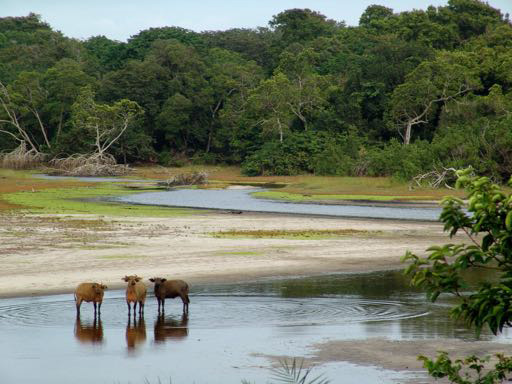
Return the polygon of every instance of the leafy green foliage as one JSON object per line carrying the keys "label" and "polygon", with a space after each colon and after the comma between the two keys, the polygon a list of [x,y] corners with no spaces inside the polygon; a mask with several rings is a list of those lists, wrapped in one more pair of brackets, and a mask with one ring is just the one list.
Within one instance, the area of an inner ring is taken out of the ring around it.
{"label": "leafy green foliage", "polygon": [[438,379],[447,377],[452,383],[463,384],[494,384],[501,383],[507,379],[507,374],[512,372],[512,359],[501,354],[495,355],[498,361],[492,370],[485,366],[489,362],[490,358],[481,358],[474,356],[470,356],[463,359],[451,360],[446,352],[441,352],[434,361],[424,356],[418,358],[423,361],[425,367],[431,376]]}
{"label": "leafy green foliage", "polygon": [[[442,293],[452,293],[460,299],[460,304],[453,309],[452,314],[457,318],[464,320],[467,324],[476,328],[478,332],[486,325],[495,335],[512,322],[512,196],[503,192],[499,186],[491,182],[489,178],[472,176],[471,169],[458,172],[457,186],[466,188],[468,201],[467,213],[464,209],[463,201],[449,196],[443,200],[443,211],[440,218],[451,238],[460,231],[468,237],[469,243],[461,244],[451,244],[429,247],[429,255],[424,259],[408,251],[403,260],[411,263],[405,272],[412,277],[412,284],[426,289],[428,298],[434,302]],[[480,282],[474,293],[468,293],[470,286],[464,277],[464,272],[471,269],[488,269],[496,271],[497,279]]]}
{"label": "leafy green foliage", "polygon": [[287,46],[293,43],[310,41],[321,36],[328,36],[334,33],[338,25],[334,20],[330,20],[320,13],[307,9],[291,9],[280,13],[274,17],[268,24],[273,28],[282,36],[279,42],[280,46]]}
{"label": "leafy green foliage", "polygon": [[[265,175],[293,175],[305,173],[352,175],[358,152],[360,140],[356,135],[330,135],[325,132],[304,132],[290,135],[283,142],[273,141],[265,143],[262,148],[248,157],[242,165],[242,172],[248,176]],[[333,156],[337,161],[333,162]]]}
{"label": "leafy green foliage", "polygon": [[[455,295],[458,299],[458,304],[450,311],[454,318],[463,320],[468,326],[475,327],[478,335],[485,326],[494,334],[502,333],[504,328],[512,325],[512,194],[508,194],[488,178],[474,176],[473,169],[469,168],[458,172],[457,186],[467,189],[467,205],[458,198],[448,197],[443,200],[443,210],[440,218],[444,225],[444,229],[452,237],[462,231],[469,241],[461,244],[450,244],[429,247],[427,257],[420,257],[408,251],[402,260],[411,263],[404,272],[411,277],[412,284],[426,290],[427,296],[431,301],[436,301],[441,294],[448,293]],[[484,366],[490,358],[481,359],[473,356],[453,362],[444,351],[434,361],[422,355],[418,358],[423,361],[431,376],[438,378],[448,377],[451,382],[465,384],[484,384],[501,383],[512,370],[512,358],[501,355],[496,356],[498,361],[492,369]],[[476,286],[467,280],[467,271],[481,269],[495,272],[489,277],[481,280]]]}
{"label": "leafy green foliage", "polygon": [[[34,15],[0,18],[0,81],[13,97],[7,102],[11,117],[0,109],[0,148],[12,151],[22,138],[29,147],[56,155],[83,151],[88,138],[77,136],[71,110],[83,86],[90,86],[96,92],[96,103],[113,105],[122,100],[133,100],[145,113],[111,149],[118,159],[148,161],[160,159],[166,163],[193,161],[221,162],[244,165],[247,173],[285,174],[303,172],[338,175],[389,175],[406,179],[439,167],[464,167],[470,165],[477,171],[500,182],[509,177],[512,162],[510,125],[512,88],[512,26],[500,11],[479,0],[450,0],[447,5],[398,13],[382,5],[370,5],[361,16],[359,27],[349,27],[312,9],[288,9],[274,16],[265,27],[196,32],[176,26],[152,28],[138,32],[125,43],[98,36],[82,41],[67,38]],[[295,135],[307,132],[330,136],[331,140],[320,139],[321,149],[314,142],[304,151],[310,159],[294,161],[284,149]],[[19,127],[27,132],[24,138],[15,134]],[[400,148],[399,141],[409,144],[410,149]]]}

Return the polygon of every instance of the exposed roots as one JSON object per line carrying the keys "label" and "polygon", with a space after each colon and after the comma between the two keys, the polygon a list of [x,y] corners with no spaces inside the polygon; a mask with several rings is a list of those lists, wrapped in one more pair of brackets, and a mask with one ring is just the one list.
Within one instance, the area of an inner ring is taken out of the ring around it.
{"label": "exposed roots", "polygon": [[158,182],[158,186],[163,186],[169,188],[176,186],[189,185],[202,185],[208,183],[208,174],[205,172],[194,172],[190,173],[184,173],[178,174],[164,181]]}
{"label": "exposed roots", "polygon": [[18,169],[28,169],[37,167],[42,165],[46,161],[47,155],[37,151],[33,149],[28,150],[25,142],[22,142],[16,149],[11,152],[0,154],[0,163],[3,168]]}
{"label": "exposed roots", "polygon": [[50,168],[48,169],[48,173],[54,175],[77,176],[119,176],[126,175],[130,170],[128,165],[122,165],[118,164],[113,156],[109,154],[75,154],[65,158],[57,158],[53,159],[49,162]]}

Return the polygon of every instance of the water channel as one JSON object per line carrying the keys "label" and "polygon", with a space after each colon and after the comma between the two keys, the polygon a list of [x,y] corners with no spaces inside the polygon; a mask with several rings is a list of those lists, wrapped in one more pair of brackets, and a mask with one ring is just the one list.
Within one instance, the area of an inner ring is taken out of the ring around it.
{"label": "water channel", "polygon": [[[179,189],[164,191],[141,193],[111,198],[107,199],[129,204],[136,204],[192,208],[198,208],[237,211],[279,213],[349,217],[391,219],[437,221],[441,212],[439,207],[426,206],[422,207],[391,204],[372,204],[368,201],[363,204],[355,202],[339,204],[326,204],[300,203],[254,198],[251,193],[265,190],[264,188],[256,188],[233,189]],[[35,177],[51,180],[72,180],[92,182],[118,182],[120,183],[149,181],[121,178],[53,176],[40,174]]]}
{"label": "water channel", "polygon": [[423,207],[384,206],[376,205],[348,204],[338,205],[295,203],[255,198],[251,196],[252,192],[261,191],[262,189],[255,188],[241,190],[237,189],[219,190],[183,189],[168,191],[143,193],[118,197],[114,200],[125,203],[181,207],[218,209],[225,210],[301,214],[349,217],[419,220],[437,221],[441,212],[441,208]]}
{"label": "water channel", "polygon": [[[383,338],[391,340],[423,340],[452,338],[471,341],[476,339],[474,333],[455,323],[447,316],[452,303],[446,297],[434,304],[426,302],[424,293],[413,290],[399,271],[362,274],[344,274],[292,279],[274,279],[238,284],[197,285],[192,288],[190,314],[182,317],[180,302],[167,303],[165,316],[158,316],[154,297],[150,293],[144,318],[128,318],[123,291],[107,291],[100,319],[93,319],[91,304],[83,304],[81,318],[76,318],[73,294],[0,299],[0,339],[5,347],[0,349],[0,383],[80,384],[115,383],[206,383],[238,384],[245,380],[255,384],[272,382],[271,367],[277,363],[276,356],[305,357],[314,355],[314,344],[332,340],[365,340],[371,338]],[[417,208],[303,204],[267,201],[250,197],[253,190],[182,190],[146,193],[115,198],[120,202],[129,203],[232,210],[402,219],[437,220],[439,209]],[[400,384],[407,375],[421,375],[416,372],[404,373],[343,362],[334,362],[314,367],[313,376],[321,373],[333,383],[354,384],[365,383]],[[498,337],[484,332],[479,339],[511,342],[508,330]]]}
{"label": "water channel", "polygon": [[[72,294],[6,299],[0,300],[0,339],[5,347],[0,349],[0,383],[30,383],[52,384],[85,383],[159,383],[206,383],[240,384],[243,378],[255,383],[268,383],[271,376],[272,356],[310,356],[313,352],[311,344],[329,340],[360,340],[376,337],[398,340],[449,338],[475,340],[474,333],[454,324],[447,316],[449,302],[427,303],[423,293],[413,291],[399,272],[336,275],[295,279],[276,279],[240,284],[193,286],[189,317],[181,316],[181,304],[176,301],[167,303],[165,317],[157,316],[155,299],[149,295],[144,318],[128,319],[123,291],[107,291],[100,320],[94,320],[91,304],[83,304],[80,320],[76,318]],[[330,363],[314,368],[313,373],[322,373],[334,383],[401,383],[405,374],[346,363]],[[498,340],[491,335],[484,333],[480,339]],[[506,340],[509,335],[505,332],[499,340]]]}

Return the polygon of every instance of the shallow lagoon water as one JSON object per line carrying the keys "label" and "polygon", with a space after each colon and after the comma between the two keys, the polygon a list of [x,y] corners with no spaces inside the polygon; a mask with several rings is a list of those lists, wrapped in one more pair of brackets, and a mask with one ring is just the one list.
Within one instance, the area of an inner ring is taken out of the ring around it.
{"label": "shallow lagoon water", "polygon": [[[83,303],[81,319],[76,319],[72,294],[0,300],[0,339],[6,348],[0,349],[0,383],[144,383],[146,379],[152,382],[195,383],[239,383],[244,379],[257,383],[267,383],[271,377],[271,360],[266,356],[311,356],[311,344],[329,340],[362,340],[373,337],[383,337],[395,340],[412,339],[454,338],[475,340],[472,332],[455,325],[447,316],[448,302],[432,304],[426,302],[423,294],[410,289],[399,272],[326,276],[313,278],[277,279],[240,284],[197,286],[192,289],[190,312],[188,318],[181,315],[181,302],[169,300],[164,318],[157,316],[156,303],[152,295],[148,297],[144,319],[128,319],[123,291],[107,291],[100,321],[94,321],[91,304]],[[334,383],[400,383],[404,374],[346,363],[329,363],[315,368],[313,372],[322,373]],[[495,340],[494,336],[484,333],[480,339]],[[505,341],[509,335],[505,333],[500,339]]]}
{"label": "shallow lagoon water", "polygon": [[[164,206],[242,211],[301,214],[367,218],[437,221],[441,212],[441,208],[431,207],[421,207],[387,206],[366,204],[362,205],[357,203],[340,205],[330,204],[299,203],[255,198],[250,193],[266,190],[257,187],[253,189],[225,189],[219,190],[203,189],[180,189],[168,191],[142,193],[112,198],[110,200],[131,204],[136,204]],[[91,182],[143,182],[149,180],[140,180],[123,178],[51,176],[51,175],[40,174],[35,177],[53,180],[67,179]]]}
{"label": "shallow lagoon water", "polygon": [[225,210],[282,213],[323,215],[329,216],[374,218],[420,220],[437,221],[441,212],[440,208],[424,207],[420,208],[406,207],[359,205],[355,203],[350,205],[334,205],[294,203],[253,198],[250,193],[263,189],[256,189],[233,190],[196,190],[186,189],[158,192],[149,192],[113,198],[114,200],[125,203],[181,207],[218,209]]}

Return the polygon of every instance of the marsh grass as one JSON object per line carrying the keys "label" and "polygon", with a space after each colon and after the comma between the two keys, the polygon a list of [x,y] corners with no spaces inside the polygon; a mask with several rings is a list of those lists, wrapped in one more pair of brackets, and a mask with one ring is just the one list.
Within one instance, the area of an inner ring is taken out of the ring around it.
{"label": "marsh grass", "polygon": [[59,182],[32,178],[30,171],[25,171],[6,169],[0,169],[0,213],[18,209],[23,207],[9,202],[5,198],[7,194],[25,191],[35,192],[40,190],[59,187],[64,188],[83,187],[89,184],[81,182],[57,181]]}
{"label": "marsh grass", "polygon": [[[112,183],[97,183],[92,186],[65,188],[53,188],[4,194],[3,199],[13,205],[24,207],[26,212],[32,213],[67,214],[96,214],[116,216],[128,216],[165,217],[169,217],[193,214],[199,212],[204,213],[203,211],[199,211],[183,208],[159,207],[139,205],[130,205],[109,201],[101,201],[100,198],[105,197],[110,197],[143,192],[141,191],[134,192]],[[90,199],[98,199],[93,201]]]}
{"label": "marsh grass", "polygon": [[431,200],[435,199],[434,197],[425,195],[426,196],[406,196],[370,195],[365,195],[333,194],[300,194],[277,191],[265,191],[261,192],[253,192],[251,195],[256,198],[281,200],[301,202],[328,201],[336,200],[357,201],[379,201],[383,202],[390,201],[398,201]]}
{"label": "marsh grass", "polygon": [[443,188],[434,189],[428,188],[418,188],[411,190],[408,183],[396,180],[390,177],[344,177],[307,175],[291,176],[264,176],[250,177],[242,175],[238,166],[188,166],[179,168],[145,167],[134,170],[137,177],[147,178],[164,179],[168,177],[169,173],[173,174],[203,170],[209,174],[209,180],[212,185],[230,184],[255,185],[269,186],[267,185],[282,186],[279,192],[284,192],[295,195],[346,195],[348,200],[360,199],[385,201],[386,200],[439,200],[448,195],[463,197],[465,192]]}
{"label": "marsh grass", "polygon": [[54,225],[59,227],[71,229],[82,229],[98,231],[109,231],[113,229],[115,222],[107,221],[102,219],[94,218],[81,218],[59,217],[40,217],[39,221]]}
{"label": "marsh grass", "polygon": [[323,230],[238,230],[214,232],[211,235],[218,238],[276,238],[285,239],[308,240],[316,240],[341,237],[350,236],[366,236],[379,233],[375,231],[369,231],[350,229],[327,229]]}

